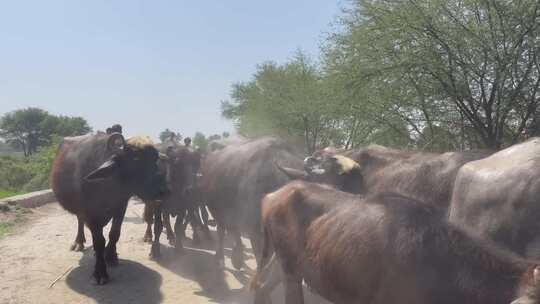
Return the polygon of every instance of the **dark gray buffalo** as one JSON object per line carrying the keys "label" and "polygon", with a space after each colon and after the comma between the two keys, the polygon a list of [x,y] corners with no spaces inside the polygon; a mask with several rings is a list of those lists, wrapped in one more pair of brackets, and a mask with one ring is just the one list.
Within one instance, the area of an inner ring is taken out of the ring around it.
{"label": "dark gray buffalo", "polygon": [[298,181],[288,184],[277,191],[267,195],[262,202],[262,224],[264,231],[263,251],[257,274],[252,283],[256,291],[255,304],[269,303],[268,295],[274,285],[260,285],[266,275],[273,251],[284,275],[285,304],[303,304],[302,280],[327,299],[337,304],[359,303],[366,304],[511,304],[540,304],[540,277],[538,264],[523,259],[444,221],[436,213],[436,204],[426,204],[395,194],[379,194],[364,199],[359,196],[339,191],[326,186]]}
{"label": "dark gray buffalo", "polygon": [[[82,249],[85,241],[84,234],[84,223],[91,230],[96,260],[94,276],[98,284],[105,284],[108,280],[105,262],[113,266],[118,263],[116,247],[128,201],[131,196],[136,195],[144,199],[159,199],[167,192],[165,180],[158,167],[158,152],[147,137],[133,137],[125,141],[123,136],[118,133],[107,134],[103,133],[99,134],[65,138],[59,148],[53,164],[51,175],[51,185],[58,201],[64,209],[76,215],[78,220],[78,231],[74,246],[78,249]],[[109,236],[109,242],[106,247],[103,235],[103,227],[112,219],[113,221]]]}
{"label": "dark gray buffalo", "polygon": [[[145,202],[145,219],[147,223],[147,230],[145,236],[145,240],[151,237],[151,230],[150,226],[153,217],[154,227],[154,238],[150,255],[153,259],[159,259],[160,255],[160,245],[159,241],[164,222],[167,232],[167,236],[171,244],[173,244],[179,254],[183,254],[182,235],[177,234],[184,232],[185,227],[182,227],[183,222],[186,217],[190,219],[192,223],[202,224],[195,217],[194,213],[198,209],[198,205],[201,200],[200,195],[200,191],[196,185],[197,177],[200,167],[201,156],[199,152],[191,149],[185,146],[177,145],[165,148],[166,157],[163,161],[165,168],[167,185],[170,191],[169,195],[160,202]],[[175,228],[173,232],[170,226],[170,215],[176,216]],[[194,235],[197,233],[194,226]]]}
{"label": "dark gray buffalo", "polygon": [[491,239],[523,256],[540,258],[540,138],[535,138],[523,143],[515,145],[498,152],[487,158],[469,163],[461,168],[456,179],[453,197],[449,213],[449,221],[469,229],[483,237]]}
{"label": "dark gray buffalo", "polygon": [[303,168],[303,160],[292,149],[281,140],[274,138],[263,138],[236,144],[232,144],[221,149],[208,154],[203,161],[201,172],[202,176],[200,182],[201,192],[207,205],[215,218],[217,225],[219,239],[217,245],[216,256],[219,263],[223,263],[224,256],[223,239],[226,230],[235,237],[235,245],[233,249],[232,261],[235,268],[240,269],[243,264],[243,250],[240,238],[242,232],[250,238],[256,256],[258,258],[260,235],[260,208],[261,198],[267,193],[275,190],[288,182],[289,178],[276,167],[274,163],[278,160],[280,164],[299,170]]}
{"label": "dark gray buffalo", "polygon": [[489,151],[477,151],[449,152],[440,154],[398,150],[376,145],[371,145],[363,149],[346,151],[326,150],[320,151],[305,160],[305,172],[294,171],[283,166],[283,170],[289,173],[290,177],[331,184],[341,190],[352,193],[365,194],[392,191],[418,200],[438,204],[440,212],[445,213],[450,203],[455,178],[459,169],[465,164],[471,161],[481,159],[493,153]]}

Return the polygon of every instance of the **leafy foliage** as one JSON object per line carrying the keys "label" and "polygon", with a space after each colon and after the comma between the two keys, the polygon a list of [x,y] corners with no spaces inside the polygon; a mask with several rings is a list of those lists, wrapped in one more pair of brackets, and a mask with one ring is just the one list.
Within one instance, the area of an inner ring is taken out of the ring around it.
{"label": "leafy foliage", "polygon": [[480,0],[382,1],[356,0],[341,20],[344,30],[329,39],[325,58],[330,71],[344,76],[346,83],[354,90],[362,93],[378,107],[391,110],[391,114],[407,123],[413,139],[436,143],[435,128],[447,130],[445,140],[453,146],[481,146],[496,148],[517,141],[524,130],[531,135],[538,132],[539,107],[537,92],[540,81],[540,67],[538,63],[538,51],[540,44],[539,1],[520,1]]}
{"label": "leafy foliage", "polygon": [[37,152],[38,148],[51,144],[54,135],[63,136],[72,136],[85,134],[92,131],[86,120],[80,117],[57,116],[49,114],[47,111],[37,108],[27,108],[18,110],[5,114],[0,120],[0,136],[13,146],[23,151],[25,156],[29,156]]}
{"label": "leafy foliage", "polygon": [[234,121],[240,134],[248,136],[257,136],[275,134],[285,137],[302,139],[308,151],[313,151],[318,144],[330,141],[330,134],[326,132],[327,128],[334,123],[330,104],[332,100],[327,96],[323,79],[318,65],[305,54],[299,51],[291,60],[283,65],[279,65],[274,62],[267,62],[258,66],[252,81],[234,84],[231,96],[232,102],[222,102],[222,112],[224,116]]}
{"label": "leafy foliage", "polygon": [[421,1],[407,0],[351,0],[338,20],[337,30],[329,35],[323,44],[320,64],[314,62],[301,52],[283,65],[270,62],[259,65],[251,81],[233,84],[231,101],[222,102],[222,115],[233,120],[241,134],[248,136],[273,134],[302,139],[307,151],[330,143],[348,148],[371,142],[439,151],[480,147],[497,148],[512,144],[526,136],[540,134],[540,99],[537,94],[540,84],[540,2],[534,0],[512,1],[490,0],[449,1],[437,0]]}
{"label": "leafy foliage", "polygon": [[0,190],[13,193],[23,192],[21,193],[47,189],[49,186],[49,177],[50,171],[60,140],[60,136],[54,136],[51,143],[48,146],[42,147],[37,152],[27,158],[23,158],[7,156],[0,156]]}
{"label": "leafy foliage", "polygon": [[200,149],[203,151],[205,151],[207,149],[209,141],[204,134],[200,132],[196,132],[192,140],[192,144],[199,149]]}
{"label": "leafy foliage", "polygon": [[181,139],[182,141],[182,136],[180,133],[172,131],[171,130],[167,128],[159,134],[159,138],[162,143],[165,142],[169,142],[180,143]]}

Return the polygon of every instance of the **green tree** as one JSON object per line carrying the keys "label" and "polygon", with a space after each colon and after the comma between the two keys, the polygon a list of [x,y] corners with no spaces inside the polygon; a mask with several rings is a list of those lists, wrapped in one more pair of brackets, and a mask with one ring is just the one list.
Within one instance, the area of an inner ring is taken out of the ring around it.
{"label": "green tree", "polygon": [[22,150],[25,156],[29,156],[36,152],[39,147],[45,146],[51,144],[54,135],[63,136],[70,136],[81,135],[92,131],[87,122],[82,117],[53,116],[46,111],[38,108],[26,108],[7,113],[0,120],[0,136],[13,146]]}
{"label": "green tree", "polygon": [[212,135],[208,137],[208,141],[212,141],[219,140],[221,139],[221,135],[217,134],[213,134],[215,135]]}
{"label": "green tree", "polygon": [[204,151],[207,149],[209,140],[208,140],[204,134],[200,132],[196,132],[192,140],[192,144],[203,151]]}
{"label": "green tree", "polygon": [[26,109],[18,110],[5,114],[0,120],[0,135],[9,143],[15,147],[23,150],[25,156],[31,155],[37,148],[43,139],[42,130],[42,124],[49,115],[46,111],[38,108],[28,108]]}
{"label": "green tree", "polygon": [[240,134],[248,136],[258,136],[272,134],[284,137],[299,138],[303,141],[306,151],[313,151],[322,143],[328,141],[329,134],[328,130],[332,130],[336,122],[330,109],[332,100],[327,94],[323,77],[318,65],[307,55],[299,51],[290,61],[282,65],[271,62],[267,62],[258,66],[256,72],[251,81],[233,85],[231,97],[232,101],[222,102],[222,116],[233,120]]}
{"label": "green tree", "polygon": [[496,148],[515,142],[524,130],[531,134],[538,134],[540,130],[540,106],[537,94],[540,83],[540,67],[538,58],[540,46],[540,2],[533,0],[516,1],[482,0],[459,1],[455,0],[408,1],[388,0],[356,0],[341,20],[343,30],[330,37],[325,52],[325,61],[327,70],[342,77],[344,86],[366,97],[358,103],[361,109],[373,108],[391,121],[400,120],[406,123],[414,141],[434,141],[431,137],[441,135],[436,129],[442,128],[450,132],[448,145],[457,146],[455,141],[471,146],[477,144],[491,148]]}
{"label": "green tree", "polygon": [[167,128],[159,134],[160,141],[163,142],[171,141],[175,143],[179,143],[182,139],[182,135],[179,133],[172,131],[171,130]]}

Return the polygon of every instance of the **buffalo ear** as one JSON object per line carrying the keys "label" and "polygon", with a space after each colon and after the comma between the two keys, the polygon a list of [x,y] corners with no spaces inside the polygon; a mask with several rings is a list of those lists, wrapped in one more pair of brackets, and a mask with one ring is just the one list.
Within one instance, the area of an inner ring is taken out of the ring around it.
{"label": "buffalo ear", "polygon": [[112,159],[110,159],[102,164],[101,166],[93,171],[84,178],[85,180],[90,181],[107,178],[112,176],[118,168],[118,164],[116,160]]}

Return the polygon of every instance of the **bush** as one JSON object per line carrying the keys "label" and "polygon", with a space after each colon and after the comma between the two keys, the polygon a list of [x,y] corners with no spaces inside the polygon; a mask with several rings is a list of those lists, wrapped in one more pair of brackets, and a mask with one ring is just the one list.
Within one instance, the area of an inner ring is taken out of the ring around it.
{"label": "bush", "polygon": [[14,196],[18,194],[19,194],[19,193],[12,191],[4,190],[0,190],[0,199],[8,197]]}
{"label": "bush", "polygon": [[37,153],[28,158],[21,158],[6,156],[0,156],[0,190],[11,192],[28,192],[46,189],[49,187],[49,177],[51,168],[57,149],[60,138],[55,138],[52,144],[39,150]]}
{"label": "bush", "polygon": [[49,175],[47,174],[39,173],[34,176],[22,187],[21,192],[25,193],[30,192],[42,190],[49,188]]}
{"label": "bush", "polygon": [[5,156],[0,158],[0,189],[3,189],[12,191],[16,191],[22,188],[32,177],[32,173],[28,171],[26,167],[25,160],[17,158]]}

